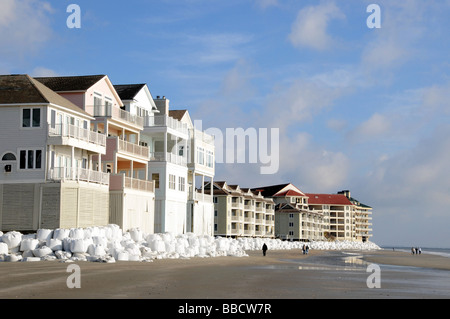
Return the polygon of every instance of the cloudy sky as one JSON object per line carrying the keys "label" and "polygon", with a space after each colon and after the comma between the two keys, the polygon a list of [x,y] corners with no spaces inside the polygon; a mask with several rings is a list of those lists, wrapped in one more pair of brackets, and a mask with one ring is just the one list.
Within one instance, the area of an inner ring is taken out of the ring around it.
{"label": "cloudy sky", "polygon": [[[27,73],[33,76],[107,74],[115,84],[147,83],[153,95],[166,95],[173,109],[188,109],[193,119],[201,119],[203,129],[212,128],[277,129],[279,133],[279,170],[273,175],[260,174],[261,164],[218,163],[215,179],[250,187],[291,182],[305,192],[330,193],[349,188],[355,198],[373,207],[373,241],[381,245],[410,245],[450,247],[450,126],[449,31],[450,1],[336,0],[332,1],[282,0],[155,0],[102,1],[72,0],[81,8],[81,29],[70,29],[67,24],[69,2],[58,0],[1,0],[0,5],[0,74]],[[374,3],[381,8],[381,28],[369,28],[367,6]]]}

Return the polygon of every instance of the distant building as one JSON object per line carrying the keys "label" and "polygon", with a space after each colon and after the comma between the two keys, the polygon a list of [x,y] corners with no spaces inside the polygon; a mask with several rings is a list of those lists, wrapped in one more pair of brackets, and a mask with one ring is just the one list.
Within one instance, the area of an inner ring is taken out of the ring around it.
{"label": "distant building", "polygon": [[[261,192],[246,188],[241,188],[237,185],[228,185],[223,181],[213,183],[214,209],[214,235],[234,237],[263,237],[272,238],[275,236],[274,229],[275,220],[274,211],[274,203],[272,199],[263,197]],[[207,184],[205,192],[209,193],[209,184]]]}

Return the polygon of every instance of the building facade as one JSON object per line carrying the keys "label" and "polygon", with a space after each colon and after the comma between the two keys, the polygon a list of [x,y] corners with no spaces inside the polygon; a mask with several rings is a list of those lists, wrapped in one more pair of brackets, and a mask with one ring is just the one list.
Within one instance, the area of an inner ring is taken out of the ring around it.
{"label": "building facade", "polygon": [[[268,198],[264,198],[259,191],[255,191],[247,188],[241,188],[237,185],[228,185],[223,181],[213,183],[214,221],[214,235],[229,237],[260,237],[273,238],[275,235],[275,204],[273,200]],[[205,192],[210,193],[210,184],[205,184]]]}
{"label": "building facade", "polygon": [[91,124],[95,119],[89,114],[28,75],[0,75],[0,127],[2,131],[0,135],[0,229],[5,230],[36,230],[40,228],[50,228],[85,227],[97,225],[105,225],[109,223],[109,176],[98,169],[94,163],[94,158],[106,154],[106,134],[91,131]]}
{"label": "building facade", "polygon": [[153,184],[148,178],[149,148],[140,144],[140,136],[144,126],[144,118],[125,110],[125,106],[110,79],[105,75],[94,75],[92,76],[78,76],[37,78],[35,79],[48,87],[63,97],[71,101],[94,119],[90,123],[90,129],[106,136],[106,153],[93,156],[93,164],[101,171],[109,174],[109,223],[117,224],[124,230],[137,227],[146,232],[154,233],[154,203],[155,197]]}

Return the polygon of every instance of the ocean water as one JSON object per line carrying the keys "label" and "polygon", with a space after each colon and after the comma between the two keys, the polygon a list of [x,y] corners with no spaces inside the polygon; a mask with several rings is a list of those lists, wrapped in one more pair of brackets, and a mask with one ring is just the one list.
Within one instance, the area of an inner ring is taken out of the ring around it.
{"label": "ocean water", "polygon": [[[421,253],[424,254],[430,254],[437,255],[450,258],[450,248],[436,248],[420,247],[421,249]],[[411,251],[411,247],[391,247],[388,246],[384,247],[380,247],[386,250],[390,250],[394,249],[398,251],[412,252]]]}

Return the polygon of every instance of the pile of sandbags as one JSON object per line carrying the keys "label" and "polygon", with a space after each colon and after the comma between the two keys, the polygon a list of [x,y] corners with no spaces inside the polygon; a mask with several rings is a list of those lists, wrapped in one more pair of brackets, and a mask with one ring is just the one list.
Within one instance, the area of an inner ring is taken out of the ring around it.
{"label": "pile of sandbags", "polygon": [[[246,251],[262,249],[263,244],[267,245],[270,250],[301,249],[305,243],[301,242],[283,241],[279,239],[242,237],[237,239],[199,235],[189,233],[176,235],[171,233],[147,234],[136,228],[123,232],[119,226],[112,224],[105,226],[97,227],[62,229],[40,229],[34,234],[24,235],[16,231],[0,233],[0,261],[37,261],[41,260],[80,261],[114,262],[119,261],[152,261],[156,259],[231,256],[239,257],[248,256]],[[380,249],[377,245],[369,242],[364,243],[354,242],[334,242],[318,241],[308,243],[310,249],[327,250],[359,249],[363,250]]]}

